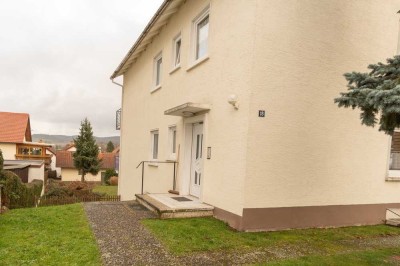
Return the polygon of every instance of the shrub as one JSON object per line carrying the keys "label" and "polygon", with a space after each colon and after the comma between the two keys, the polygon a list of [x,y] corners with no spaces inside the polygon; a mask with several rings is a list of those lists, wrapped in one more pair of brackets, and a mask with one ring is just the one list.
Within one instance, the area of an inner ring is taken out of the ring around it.
{"label": "shrub", "polygon": [[0,151],[0,174],[2,172],[3,168],[4,160],[1,148]]}
{"label": "shrub", "polygon": [[48,178],[51,179],[56,179],[57,177],[57,171],[55,170],[49,170],[48,173]]}
{"label": "shrub", "polygon": [[105,172],[105,180],[106,184],[110,185],[110,179],[113,175],[114,176],[118,177],[118,173],[114,170],[116,169],[107,169]]}
{"label": "shrub", "polygon": [[35,180],[30,183],[25,185],[17,175],[9,171],[2,171],[0,174],[0,184],[3,184],[2,203],[9,208],[16,208],[31,207],[35,206],[40,196],[42,189],[43,185],[43,181],[39,180]]}
{"label": "shrub", "polygon": [[118,177],[116,176],[112,176],[109,180],[110,185],[114,186],[118,185]]}

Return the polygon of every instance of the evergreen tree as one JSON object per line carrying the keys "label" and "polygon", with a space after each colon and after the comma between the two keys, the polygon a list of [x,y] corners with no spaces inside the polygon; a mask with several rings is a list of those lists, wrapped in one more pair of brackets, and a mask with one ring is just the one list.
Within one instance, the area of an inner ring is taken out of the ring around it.
{"label": "evergreen tree", "polygon": [[100,169],[100,165],[101,161],[98,157],[99,153],[99,148],[93,136],[92,128],[90,123],[86,117],[81,123],[80,133],[78,137],[74,141],[76,149],[73,155],[74,165],[81,173],[81,181],[84,182],[85,178],[86,173],[97,174]]}
{"label": "evergreen tree", "polygon": [[115,149],[114,145],[112,141],[110,141],[107,143],[106,152],[111,152]]}
{"label": "evergreen tree", "polygon": [[368,73],[353,72],[344,74],[348,84],[348,91],[343,93],[333,101],[340,107],[351,108],[359,108],[361,111],[360,118],[362,124],[373,127],[379,122],[379,130],[383,131],[387,134],[392,135],[395,129],[400,126],[400,56],[396,56],[387,60],[387,64],[380,63],[367,66],[372,70]]}

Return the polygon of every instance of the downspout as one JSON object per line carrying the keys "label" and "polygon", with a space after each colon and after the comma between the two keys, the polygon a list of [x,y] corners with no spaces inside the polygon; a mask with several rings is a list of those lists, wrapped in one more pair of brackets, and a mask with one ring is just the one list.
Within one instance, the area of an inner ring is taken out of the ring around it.
{"label": "downspout", "polygon": [[112,83],[115,83],[113,84],[117,85],[123,88],[123,85],[116,82],[115,82],[113,78],[111,79]]}

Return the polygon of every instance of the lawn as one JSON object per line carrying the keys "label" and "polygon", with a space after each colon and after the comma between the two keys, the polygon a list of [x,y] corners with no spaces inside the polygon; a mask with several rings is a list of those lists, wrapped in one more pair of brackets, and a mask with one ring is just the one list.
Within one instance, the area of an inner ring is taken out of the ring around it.
{"label": "lawn", "polygon": [[61,206],[19,209],[12,210],[0,216],[0,265],[101,265],[100,254],[93,235],[89,227],[85,213],[81,204],[74,204]]}
{"label": "lawn", "polygon": [[[180,219],[158,220],[153,219],[143,220],[142,223],[154,233],[172,253],[182,256],[197,252],[250,252],[258,250],[273,250],[292,251],[297,254],[294,258],[286,260],[271,258],[276,265],[313,265],[317,264],[330,265],[360,265],[394,263],[391,257],[400,253],[400,245],[389,246],[384,244],[380,245],[378,240],[383,238],[387,239],[393,236],[400,236],[400,228],[391,227],[383,225],[324,229],[310,229],[273,232],[259,232],[253,233],[237,232],[231,229],[224,223],[213,218],[192,218],[190,219]],[[376,241],[370,245],[361,244],[370,241]]]}
{"label": "lawn", "polygon": [[116,196],[118,192],[118,186],[112,186],[100,185],[93,188],[93,192],[105,193],[106,194],[112,196]]}

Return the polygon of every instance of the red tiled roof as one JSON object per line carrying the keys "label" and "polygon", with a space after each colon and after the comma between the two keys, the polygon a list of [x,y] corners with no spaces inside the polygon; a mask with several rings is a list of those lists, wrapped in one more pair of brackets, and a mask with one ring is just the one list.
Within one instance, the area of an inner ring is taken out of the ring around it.
{"label": "red tiled roof", "polygon": [[69,149],[73,147],[75,147],[75,142],[74,144],[73,142],[68,144],[62,149],[66,151]]}
{"label": "red tiled roof", "polygon": [[54,154],[55,156],[56,154],[56,150],[52,147],[47,147],[46,149],[50,152]]}
{"label": "red tiled roof", "polygon": [[[67,168],[76,168],[74,167],[73,158],[73,153],[75,152],[60,150],[56,152],[56,167]],[[111,153],[99,153],[99,159],[102,159],[101,165],[101,169],[114,169],[115,167],[115,154]]]}
{"label": "red tiled roof", "polygon": [[102,159],[101,168],[108,169],[114,169],[115,167],[115,153],[100,153],[99,156],[100,159]]}
{"label": "red tiled roof", "polygon": [[56,167],[67,168],[75,168],[74,166],[73,159],[73,155],[72,157],[73,152],[68,151],[58,150],[56,153]]}
{"label": "red tiled roof", "polygon": [[20,143],[24,142],[24,136],[27,141],[32,141],[31,135],[29,118],[29,114],[24,113],[20,113],[0,112],[0,142],[7,143]]}

